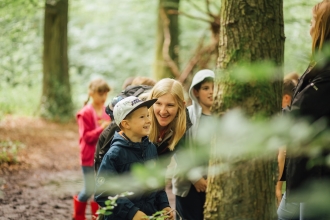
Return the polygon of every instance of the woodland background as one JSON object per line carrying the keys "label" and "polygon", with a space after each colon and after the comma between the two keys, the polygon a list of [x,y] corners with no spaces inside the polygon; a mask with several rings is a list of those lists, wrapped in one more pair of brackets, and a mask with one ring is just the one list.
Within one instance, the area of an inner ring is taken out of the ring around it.
{"label": "woodland background", "polygon": [[[109,100],[120,91],[123,81],[130,76],[155,76],[154,67],[156,52],[157,21],[159,1],[153,0],[96,0],[92,1],[80,0],[69,0],[68,41],[69,75],[74,112],[81,108],[87,97],[87,88],[91,78],[102,77],[106,79],[113,89],[109,96]],[[42,90],[42,67],[43,33],[45,2],[37,0],[0,0],[0,7],[0,95],[0,118],[7,114],[13,114],[34,116],[38,115]],[[301,74],[309,61],[310,47],[309,25],[311,17],[311,8],[318,1],[304,0],[284,1],[285,43],[284,74],[295,71]],[[178,66],[184,69],[203,38],[205,43],[209,42],[212,34],[209,23],[202,20],[211,20],[208,15],[200,11],[206,11],[206,5],[204,0],[181,0],[179,4],[179,10],[183,13],[178,16],[179,31]],[[209,0],[213,14],[219,14],[221,0]],[[208,68],[215,70],[216,66],[216,60],[211,61],[207,64]],[[193,74],[199,70],[195,68],[188,74]]]}

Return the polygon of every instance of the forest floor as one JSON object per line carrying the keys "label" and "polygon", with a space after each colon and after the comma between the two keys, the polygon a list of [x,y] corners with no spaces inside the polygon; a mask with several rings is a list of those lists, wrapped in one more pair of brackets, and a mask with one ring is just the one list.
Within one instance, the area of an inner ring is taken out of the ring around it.
{"label": "forest floor", "polygon": [[[0,123],[0,141],[9,141],[22,143],[24,147],[19,151],[17,164],[4,164],[0,165],[0,220],[23,219],[35,220],[42,219],[49,219],[58,220],[71,219],[73,208],[72,196],[76,194],[81,190],[83,185],[81,169],[79,161],[78,130],[77,124],[73,122],[66,124],[61,124],[47,121],[37,118],[6,116]],[[173,204],[175,200],[171,192],[167,189],[170,201]],[[86,213],[87,219],[91,219],[90,208],[87,208]]]}

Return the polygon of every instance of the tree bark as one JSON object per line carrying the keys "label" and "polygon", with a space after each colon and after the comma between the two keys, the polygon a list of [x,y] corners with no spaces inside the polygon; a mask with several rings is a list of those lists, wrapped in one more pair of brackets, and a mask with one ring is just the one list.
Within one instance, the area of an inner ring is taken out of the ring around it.
{"label": "tree bark", "polygon": [[178,78],[180,74],[179,65],[179,57],[178,53],[179,41],[179,27],[178,14],[172,13],[167,13],[171,10],[179,11],[179,6],[180,0],[159,0],[158,17],[157,31],[156,52],[153,75],[155,79],[158,80],[169,77],[170,78]]}
{"label": "tree bark", "polygon": [[71,97],[69,76],[68,67],[67,42],[68,5],[68,0],[46,0],[45,7],[44,38],[43,63],[43,84],[40,113],[42,117],[51,119],[60,120],[71,118],[73,107]]}
{"label": "tree bark", "polygon": [[[232,108],[239,108],[252,118],[257,115],[270,116],[279,112],[281,108],[282,88],[282,80],[283,75],[282,68],[284,52],[283,0],[221,0],[221,15],[218,68],[221,72],[220,78],[215,84],[215,97],[212,110],[217,115],[221,115]],[[210,158],[210,167],[225,164],[232,168],[227,172],[215,175],[209,175],[207,197],[205,207],[205,219],[244,219],[263,220],[276,218],[275,192],[276,174],[275,155],[268,155],[264,157],[255,154],[253,159],[242,158],[221,158],[217,155]],[[271,79],[242,82],[233,77],[230,67],[239,66],[245,63],[255,63],[266,60],[273,62],[278,68],[273,74]],[[211,155],[215,155],[218,145],[213,145]]]}

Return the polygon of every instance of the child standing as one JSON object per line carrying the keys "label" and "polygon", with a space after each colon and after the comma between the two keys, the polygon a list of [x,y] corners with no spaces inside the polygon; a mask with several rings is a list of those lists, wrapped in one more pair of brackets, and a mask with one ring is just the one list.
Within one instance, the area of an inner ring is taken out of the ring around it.
{"label": "child standing", "polygon": [[[110,148],[104,157],[101,164],[97,175],[95,199],[101,207],[105,207],[105,202],[109,196],[114,196],[114,193],[107,187],[107,183],[112,182],[111,177],[130,172],[132,165],[138,163],[144,163],[151,160],[157,159],[157,150],[154,144],[149,141],[148,137],[150,130],[151,121],[150,121],[148,108],[155,103],[157,99],[143,101],[134,96],[130,96],[118,102],[114,108],[114,120],[121,130],[120,132],[116,132],[113,138]],[[122,219],[135,220],[145,219],[146,216],[154,214],[158,211],[163,210],[169,213],[168,219],[173,219],[167,196],[165,190],[159,190],[144,192],[132,192],[136,193],[131,197],[119,197],[116,202],[118,204],[114,207],[113,214],[105,216],[105,219],[114,219],[118,220]]]}
{"label": "child standing", "polygon": [[[201,156],[201,151],[206,156],[208,156],[209,150],[208,146],[210,145],[209,140],[205,141],[198,139],[200,135],[197,135],[207,128],[207,121],[210,120],[211,114],[211,107],[213,103],[214,72],[205,68],[196,73],[193,79],[189,91],[189,95],[192,100],[192,105],[188,107],[189,116],[193,125],[187,132],[187,143],[192,156],[195,157]],[[175,154],[176,166],[175,174],[172,180],[173,192],[176,196],[176,209],[183,219],[196,220],[203,220],[204,218],[203,214],[204,208],[203,208],[205,201],[207,185],[206,174],[201,172],[197,174],[192,178],[182,178],[182,174],[179,170],[184,166],[184,162],[188,159],[186,157],[187,153],[182,153],[185,155]],[[194,147],[202,147],[207,146],[205,149],[197,149]],[[197,161],[193,158],[187,160]],[[207,166],[207,164],[200,164],[203,166]]]}
{"label": "child standing", "polygon": [[[74,196],[74,208],[73,219],[78,220],[85,220],[85,211],[88,199],[93,195],[95,187],[94,162],[94,157],[95,147],[100,134],[110,123],[110,117],[106,114],[104,105],[110,88],[104,79],[97,79],[92,81],[89,86],[88,97],[84,107],[78,112],[76,117],[78,122],[79,130],[80,158],[83,173],[84,183],[84,188],[79,194]],[[97,215],[95,214],[98,209],[98,204],[92,200],[91,205],[91,209],[93,217],[96,218]],[[90,97],[92,100],[91,104],[88,104]]]}

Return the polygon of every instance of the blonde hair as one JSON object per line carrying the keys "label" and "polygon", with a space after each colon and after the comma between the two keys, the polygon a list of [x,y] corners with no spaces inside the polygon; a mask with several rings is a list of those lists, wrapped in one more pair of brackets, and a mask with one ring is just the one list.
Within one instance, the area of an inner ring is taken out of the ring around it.
{"label": "blonde hair", "polygon": [[135,77],[131,84],[132,85],[145,85],[154,86],[156,83],[156,81],[150,78],[146,77],[138,76],[139,77]]}
{"label": "blonde hair", "polygon": [[[178,103],[178,110],[177,115],[169,125],[169,126],[173,131],[173,135],[170,140],[168,148],[173,151],[176,145],[185,133],[186,129],[186,113],[184,101],[184,95],[183,88],[180,82],[173,79],[168,78],[164,78],[155,84],[149,95],[149,99],[159,98],[160,97],[167,94],[171,94],[174,98],[177,105]],[[159,128],[159,124],[153,110],[153,106],[150,107],[151,115],[151,131],[149,137],[150,141],[156,144],[160,132]]]}
{"label": "blonde hair", "polygon": [[321,51],[324,44],[329,42],[330,38],[330,0],[323,0],[323,1],[317,4],[313,7],[313,16],[315,16],[315,22],[314,29],[312,35],[312,55],[314,59],[315,52],[316,50]]}
{"label": "blonde hair", "polygon": [[86,106],[90,99],[90,93],[96,92],[101,94],[107,92],[111,91],[111,89],[110,87],[104,79],[95,79],[90,82],[88,91],[88,97],[86,101],[84,102],[84,106],[85,104]]}

